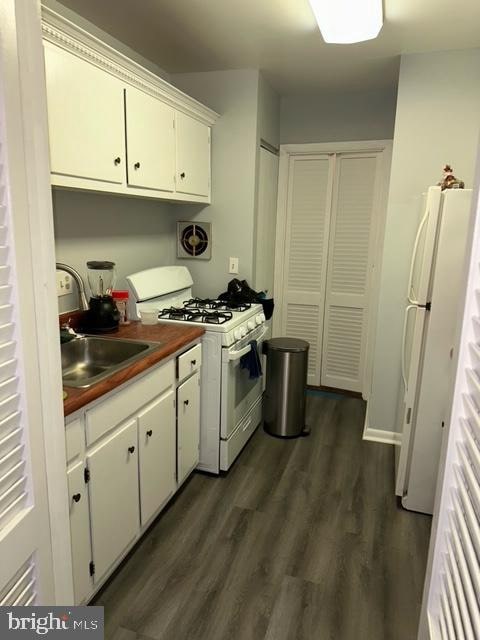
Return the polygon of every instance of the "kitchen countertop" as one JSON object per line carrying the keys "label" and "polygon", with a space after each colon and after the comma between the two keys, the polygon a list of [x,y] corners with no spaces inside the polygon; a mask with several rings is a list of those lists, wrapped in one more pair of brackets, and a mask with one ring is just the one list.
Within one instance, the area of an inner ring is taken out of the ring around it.
{"label": "kitchen countertop", "polygon": [[162,343],[159,348],[150,352],[143,358],[114,373],[107,378],[86,389],[63,386],[68,395],[64,402],[64,415],[67,416],[131,379],[140,373],[163,360],[191,342],[201,337],[206,332],[203,328],[171,323],[159,323],[155,325],[144,325],[139,322],[132,322],[127,325],[121,325],[116,333],[106,334],[101,337],[141,340]]}

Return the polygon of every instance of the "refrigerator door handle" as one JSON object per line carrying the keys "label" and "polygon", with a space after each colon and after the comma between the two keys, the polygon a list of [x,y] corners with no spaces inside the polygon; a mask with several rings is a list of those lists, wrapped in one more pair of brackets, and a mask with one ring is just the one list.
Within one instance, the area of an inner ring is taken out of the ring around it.
{"label": "refrigerator door handle", "polygon": [[429,205],[427,200],[426,210],[420,223],[417,232],[415,239],[411,262],[408,283],[408,287],[407,298],[409,303],[413,305],[417,305],[418,301],[413,299],[411,295],[412,293],[413,279],[413,275],[417,253],[418,251],[421,235],[424,227],[428,219],[430,211]]}
{"label": "refrigerator door handle", "polygon": [[406,344],[406,338],[408,319],[409,313],[412,309],[416,309],[419,307],[415,304],[411,304],[406,307],[405,311],[403,331],[402,339],[401,362],[401,366],[402,378],[404,386],[405,392],[406,393],[408,388],[407,385],[406,362],[406,356],[405,352]]}

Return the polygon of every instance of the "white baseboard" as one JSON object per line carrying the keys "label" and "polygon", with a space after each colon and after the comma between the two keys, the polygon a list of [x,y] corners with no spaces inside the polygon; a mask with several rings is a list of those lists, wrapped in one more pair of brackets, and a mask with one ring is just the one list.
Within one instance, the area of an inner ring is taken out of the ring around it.
{"label": "white baseboard", "polygon": [[400,447],[402,438],[402,434],[395,432],[387,430],[376,429],[369,426],[368,419],[368,404],[365,419],[365,423],[363,435],[363,440],[395,445]]}
{"label": "white baseboard", "polygon": [[385,430],[376,429],[370,428],[365,428],[363,435],[363,440],[378,442],[388,444],[392,444],[397,446],[401,445],[401,434]]}

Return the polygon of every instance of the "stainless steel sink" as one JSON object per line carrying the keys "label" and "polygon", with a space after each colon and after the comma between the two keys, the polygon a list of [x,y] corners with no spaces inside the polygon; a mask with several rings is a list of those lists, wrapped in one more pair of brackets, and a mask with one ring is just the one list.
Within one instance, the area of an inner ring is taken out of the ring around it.
{"label": "stainless steel sink", "polygon": [[61,345],[62,372],[63,382],[66,386],[81,388],[87,388],[109,376],[113,373],[142,358],[151,351],[160,347],[161,343],[98,337],[94,336],[86,336],[77,338]]}

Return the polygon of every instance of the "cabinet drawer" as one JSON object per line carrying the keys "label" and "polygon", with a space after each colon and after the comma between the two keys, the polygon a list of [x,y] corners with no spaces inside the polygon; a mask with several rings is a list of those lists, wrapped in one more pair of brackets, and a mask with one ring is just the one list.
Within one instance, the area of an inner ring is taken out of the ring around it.
{"label": "cabinet drawer", "polygon": [[169,387],[174,385],[174,364],[173,359],[127,387],[120,390],[117,394],[86,411],[86,433],[87,447],[95,442],[103,435],[122,422]]}
{"label": "cabinet drawer", "polygon": [[249,413],[239,425],[229,439],[220,441],[220,470],[227,471],[255,431],[262,419],[262,398],[252,408]]}
{"label": "cabinet drawer", "polygon": [[65,425],[65,430],[66,452],[67,464],[80,454],[83,448],[82,437],[83,439],[83,427],[81,417],[73,420]]}
{"label": "cabinet drawer", "polygon": [[201,366],[202,348],[201,344],[198,344],[183,354],[178,357],[178,380],[181,381],[195,371]]}

